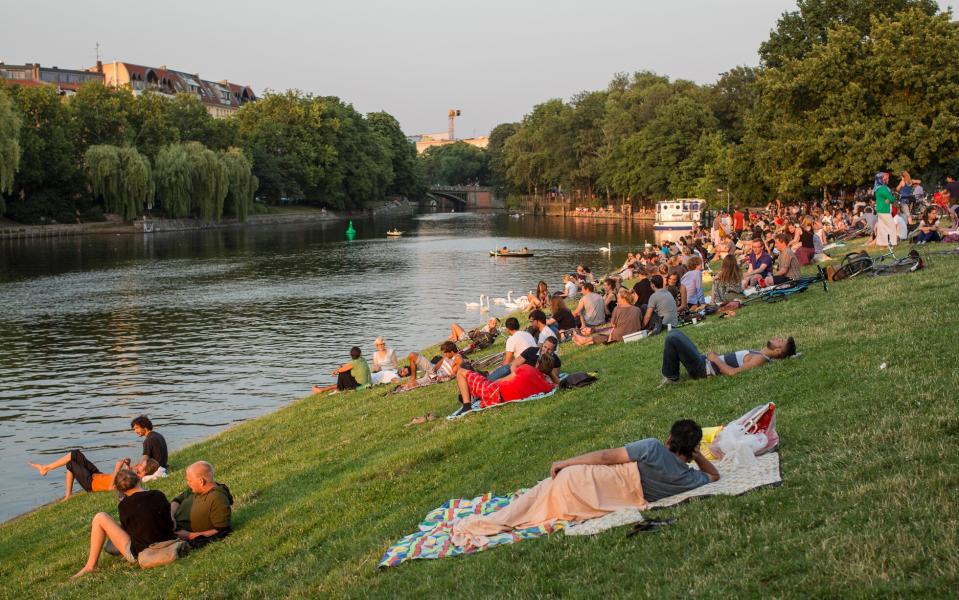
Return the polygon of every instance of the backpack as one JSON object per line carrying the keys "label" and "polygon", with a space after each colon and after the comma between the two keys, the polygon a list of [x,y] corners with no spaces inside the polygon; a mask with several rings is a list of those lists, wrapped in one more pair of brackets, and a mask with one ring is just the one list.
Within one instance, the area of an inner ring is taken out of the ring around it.
{"label": "backpack", "polygon": [[469,331],[468,336],[475,347],[475,349],[485,349],[491,346],[495,341],[495,337],[493,334],[486,332],[476,330],[478,331]]}
{"label": "backpack", "polygon": [[561,382],[560,387],[564,389],[569,389],[585,387],[590,385],[598,380],[595,373],[575,372],[567,375]]}

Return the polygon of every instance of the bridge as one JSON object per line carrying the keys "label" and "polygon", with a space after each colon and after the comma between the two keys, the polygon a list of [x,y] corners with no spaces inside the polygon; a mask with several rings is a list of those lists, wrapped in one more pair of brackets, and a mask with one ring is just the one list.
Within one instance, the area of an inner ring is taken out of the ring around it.
{"label": "bridge", "polygon": [[443,207],[448,205],[460,210],[471,209],[487,209],[504,208],[503,202],[496,197],[493,188],[482,186],[445,186],[435,185],[428,190],[426,195],[430,203],[438,207]]}

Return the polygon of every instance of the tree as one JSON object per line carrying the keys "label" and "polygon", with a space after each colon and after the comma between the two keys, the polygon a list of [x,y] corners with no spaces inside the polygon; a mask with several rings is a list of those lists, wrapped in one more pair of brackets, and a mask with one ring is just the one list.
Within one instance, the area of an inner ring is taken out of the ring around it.
{"label": "tree", "polygon": [[241,222],[245,221],[253,202],[258,183],[257,179],[252,173],[252,165],[248,158],[238,148],[231,148],[220,157],[225,168],[228,184],[228,190],[226,206],[226,211],[238,218]]}
{"label": "tree", "polygon": [[209,149],[224,151],[238,143],[238,130],[236,120],[232,118],[218,119],[211,116],[205,107],[194,94],[178,94],[172,99],[166,98],[169,117],[171,124],[179,133],[179,140],[186,142],[191,141],[199,142]]}
{"label": "tree", "polygon": [[841,25],[850,27],[862,37],[870,35],[871,18],[879,16],[891,16],[908,9],[917,9],[929,17],[938,13],[938,6],[935,0],[798,0],[798,10],[783,13],[768,40],[761,44],[759,53],[764,65],[771,67],[783,67],[788,61],[803,59],[817,45],[827,42],[829,28]]}
{"label": "tree", "polygon": [[130,125],[129,119],[134,99],[131,91],[126,88],[110,88],[98,82],[89,82],[82,84],[67,105],[77,129],[78,141],[81,149],[91,145],[106,144],[121,146],[130,143],[133,139],[135,133]]}
{"label": "tree", "polygon": [[173,118],[173,102],[168,98],[160,94],[148,90],[137,97],[131,106],[128,122],[133,133],[132,143],[150,159],[154,160],[161,147],[180,141],[180,132]]}
{"label": "tree", "polygon": [[111,145],[95,145],[88,148],[84,157],[84,170],[95,197],[103,198],[107,212],[119,213],[126,222],[134,219],[142,210],[144,203],[153,192],[149,162],[147,158],[132,147],[119,148]]}
{"label": "tree", "polygon": [[454,143],[430,147],[421,156],[424,165],[428,180],[431,185],[447,185],[452,186],[482,184],[486,184],[488,171],[486,154],[483,150],[460,141]]}
{"label": "tree", "polygon": [[190,188],[194,214],[202,220],[207,221],[218,221],[223,213],[225,199],[229,191],[229,185],[227,169],[216,154],[198,142],[189,142],[184,144],[190,163],[192,180]]}
{"label": "tree", "polygon": [[501,194],[508,193],[513,190],[509,183],[506,170],[505,145],[508,139],[518,131],[519,123],[504,123],[497,126],[490,132],[488,145],[486,149],[488,159],[488,163],[490,184]]}
{"label": "tree", "polygon": [[21,153],[19,141],[20,137],[21,119],[16,110],[14,103],[4,90],[0,88],[0,216],[4,211],[5,205],[3,201],[3,195],[12,193],[14,186],[14,178],[19,168]]}
{"label": "tree", "polygon": [[385,112],[376,112],[367,114],[367,120],[374,131],[385,141],[390,157],[393,175],[393,179],[387,189],[387,194],[409,197],[415,197],[422,194],[422,183],[418,178],[416,166],[416,147],[407,139],[398,122],[393,116]]}

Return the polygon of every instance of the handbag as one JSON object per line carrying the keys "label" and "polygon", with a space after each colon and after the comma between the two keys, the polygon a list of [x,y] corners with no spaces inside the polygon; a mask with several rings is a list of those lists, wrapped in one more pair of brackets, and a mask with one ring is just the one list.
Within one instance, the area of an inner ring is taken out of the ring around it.
{"label": "handbag", "polygon": [[189,551],[190,547],[186,541],[177,539],[153,543],[138,554],[137,559],[141,568],[146,569],[152,568],[169,564],[183,556]]}

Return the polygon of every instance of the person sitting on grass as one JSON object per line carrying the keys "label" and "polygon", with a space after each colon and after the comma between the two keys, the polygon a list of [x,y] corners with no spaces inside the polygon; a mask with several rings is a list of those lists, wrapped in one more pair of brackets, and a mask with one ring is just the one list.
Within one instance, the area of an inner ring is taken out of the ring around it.
{"label": "person sitting on grass", "polygon": [[676,383],[680,380],[680,365],[684,366],[691,378],[696,379],[719,375],[732,376],[766,364],[773,360],[784,359],[796,354],[796,344],[794,338],[775,337],[769,340],[761,350],[742,350],[719,355],[711,351],[704,356],[689,338],[682,331],[674,330],[668,334],[664,344],[662,368],[663,379],[660,386]]}
{"label": "person sitting on grass", "polygon": [[118,505],[120,523],[116,522],[111,516],[104,512],[97,513],[92,520],[88,558],[83,568],[71,577],[76,579],[94,571],[106,541],[110,541],[107,550],[113,549],[131,563],[136,564],[138,554],[154,543],[176,539],[174,532],[174,522],[171,517],[170,506],[165,495],[159,490],[144,490],[140,485],[140,479],[137,473],[130,469],[120,469],[115,476],[115,489],[123,496]]}
{"label": "person sitting on grass", "polygon": [[590,328],[599,326],[606,322],[606,317],[605,306],[603,296],[596,293],[592,283],[587,282],[583,284],[583,294],[575,310],[572,311],[573,316],[580,319],[583,327]]}
{"label": "person sitting on grass", "polygon": [[518,367],[524,364],[533,365],[537,364],[540,356],[544,354],[548,354],[552,356],[554,362],[552,371],[548,375],[549,379],[556,385],[560,384],[559,372],[562,365],[560,357],[554,353],[558,345],[558,341],[556,337],[550,336],[542,343],[540,347],[532,347],[528,348],[515,358],[511,366],[511,372],[515,372]]}
{"label": "person sitting on grass", "polygon": [[790,239],[788,235],[784,233],[780,233],[775,236],[775,246],[779,253],[777,261],[777,266],[773,272],[772,283],[779,284],[798,279],[801,277],[801,267],[798,259],[790,246]]}
{"label": "person sitting on grass", "polygon": [[66,474],[65,478],[66,486],[64,500],[68,500],[72,494],[74,480],[87,492],[99,492],[117,489],[115,485],[115,477],[124,468],[133,470],[139,479],[150,476],[157,472],[160,467],[156,460],[148,458],[131,467],[131,462],[129,458],[118,460],[112,473],[108,474],[103,473],[79,450],[75,449],[53,462],[43,465],[31,462],[27,464],[36,469],[41,476],[45,476],[50,471],[65,466]]}
{"label": "person sitting on grass", "polygon": [[565,300],[562,296],[555,295],[551,298],[550,305],[552,315],[547,319],[547,323],[557,336],[563,339],[568,339],[568,332],[576,328],[577,324],[575,318],[567,305]]}
{"label": "person sitting on grass", "polygon": [[572,275],[568,274],[563,276],[564,284],[564,290],[562,293],[562,297],[569,299],[573,298],[578,294],[579,289]]}
{"label": "person sitting on grass", "polygon": [[190,543],[191,548],[199,548],[212,541],[223,539],[232,532],[231,522],[233,498],[227,485],[215,482],[213,465],[205,461],[199,461],[192,464],[186,469],[185,478],[188,489],[173,499],[170,505],[170,513],[176,524],[175,536]]}
{"label": "person sitting on grass", "polygon": [[162,469],[166,470],[168,466],[168,451],[165,439],[161,434],[155,431],[151,420],[145,415],[141,415],[131,420],[131,427],[136,435],[144,438],[142,446],[142,455],[137,464],[145,463],[147,459],[154,459]]}
{"label": "person sitting on grass", "polygon": [[742,293],[741,281],[743,277],[740,267],[735,255],[730,254],[723,259],[719,272],[713,280],[711,299],[714,304],[721,304],[733,299],[734,296]]}
{"label": "person sitting on grass", "polygon": [[537,345],[535,339],[526,331],[521,331],[518,319],[514,317],[506,318],[505,324],[506,330],[510,335],[506,342],[504,357],[501,366],[496,369],[489,374],[489,380],[494,381],[510,374],[510,366],[514,358],[520,354],[526,349]]}
{"label": "person sitting on grass", "polygon": [[766,252],[765,245],[761,239],[757,238],[753,238],[751,242],[751,250],[746,259],[750,266],[745,274],[741,285],[744,289],[754,285],[760,282],[765,282],[766,277],[771,274],[772,262],[771,256]]}
{"label": "person sitting on grass", "polygon": [[457,384],[460,392],[461,406],[447,418],[451,420],[458,419],[472,412],[498,404],[528,398],[535,395],[552,391],[554,386],[549,377],[554,367],[554,354],[540,354],[535,367],[523,363],[507,376],[493,381],[474,371],[460,370],[457,376]]}
{"label": "person sitting on grass", "polygon": [[665,278],[666,284],[665,288],[673,298],[679,312],[685,312],[687,309],[686,287],[681,284],[681,275],[676,272],[671,272]]}
{"label": "person sitting on grass", "polygon": [[650,280],[654,293],[650,296],[643,322],[643,328],[657,334],[661,329],[670,325],[674,327],[678,326],[678,307],[674,297],[668,290],[663,288],[663,277],[659,275],[653,275]]}
{"label": "person sitting on grass", "polygon": [[645,310],[650,298],[654,292],[649,280],[649,276],[645,268],[637,269],[635,274],[637,281],[632,288],[636,298],[635,304],[643,310]]}
{"label": "person sitting on grass", "polygon": [[333,371],[331,374],[337,377],[337,381],[335,385],[323,387],[314,385],[312,390],[313,394],[317,394],[334,391],[343,391],[361,389],[369,386],[371,382],[371,375],[369,366],[361,356],[361,352],[360,348],[354,346],[350,351],[351,360]]}
{"label": "person sitting on grass", "polygon": [[539,281],[535,293],[530,293],[527,297],[528,301],[527,310],[531,312],[531,311],[539,309],[544,309],[549,303],[550,294],[548,288],[548,286],[545,281]]}
{"label": "person sitting on grass", "polygon": [[[695,421],[684,419],[674,422],[665,444],[654,438],[643,439],[620,447],[596,451],[555,462],[550,466],[549,477],[515,498],[507,505],[489,514],[468,516],[453,523],[451,541],[458,547],[481,546],[487,536],[524,528],[541,526],[554,523],[558,520],[577,521],[592,519],[626,508],[645,508],[648,503],[682,493],[720,479],[719,471],[698,452],[703,435],[701,427]],[[695,462],[698,470],[689,466],[688,462]]]}
{"label": "person sitting on grass", "polygon": [[705,297],[703,289],[703,263],[701,258],[698,256],[691,256],[687,264],[689,270],[681,277],[681,285],[685,288],[687,301],[689,305],[700,305],[705,303]]}
{"label": "person sitting on grass", "polygon": [[[531,326],[530,331],[536,341],[537,345],[541,345],[547,338],[555,335],[555,332],[548,326],[546,314],[542,310],[536,309],[530,313],[529,317]],[[535,329],[535,335],[533,332]]]}
{"label": "person sitting on grass", "polygon": [[939,225],[939,211],[937,207],[931,206],[925,212],[922,217],[915,236],[915,242],[918,244],[923,244],[931,242],[940,242],[942,237]]}
{"label": "person sitting on grass", "polygon": [[371,379],[371,385],[378,385],[382,383],[389,383],[398,377],[398,360],[394,350],[388,348],[383,337],[377,337],[374,343],[375,350],[372,356]]}
{"label": "person sitting on grass", "polygon": [[500,320],[496,318],[490,318],[487,322],[485,326],[472,329],[467,332],[457,323],[452,323],[450,328],[451,334],[447,339],[448,341],[457,342],[469,340],[478,332],[486,333],[495,335],[496,330]]}
{"label": "person sitting on grass", "polygon": [[611,322],[612,328],[606,333],[597,333],[586,336],[573,332],[573,340],[577,345],[610,344],[623,341],[623,337],[642,330],[643,316],[642,310],[633,304],[631,291],[625,288],[620,288],[617,294],[617,303],[612,313]]}
{"label": "person sitting on grass", "polygon": [[[454,342],[446,341],[440,347],[442,355],[437,364],[434,364],[423,355],[413,352],[409,354],[409,366],[401,369],[399,373],[400,377],[410,377],[409,381],[403,386],[407,389],[424,386],[454,378],[462,365],[463,359]],[[422,376],[417,377],[421,372]]]}

